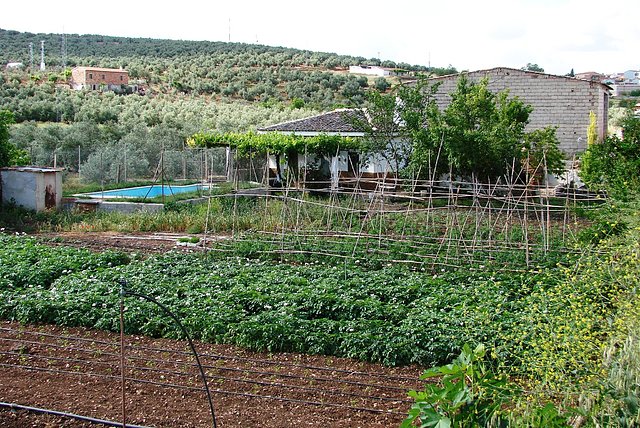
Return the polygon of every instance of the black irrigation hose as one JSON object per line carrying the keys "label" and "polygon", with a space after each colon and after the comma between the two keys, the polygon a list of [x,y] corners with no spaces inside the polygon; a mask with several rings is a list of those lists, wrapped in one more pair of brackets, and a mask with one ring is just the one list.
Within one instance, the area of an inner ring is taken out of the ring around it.
{"label": "black irrigation hose", "polygon": [[[224,395],[233,395],[253,398],[268,399],[285,402],[289,402],[315,406],[341,408],[365,412],[398,415],[404,415],[405,413],[392,410],[375,409],[345,405],[337,403],[331,403],[296,399],[266,395],[255,394],[224,390],[220,389],[215,389],[212,391]],[[120,376],[63,370],[59,370],[37,367],[12,364],[0,363],[0,367],[6,367],[45,372],[60,374],[64,374],[85,376],[112,379],[120,379]],[[151,381],[134,378],[126,378],[127,381],[169,388],[196,391],[204,391],[203,387],[196,387]]]}
{"label": "black irrigation hose", "polygon": [[[13,403],[0,402],[0,407],[15,410],[22,410],[34,413],[44,414],[64,417],[97,424],[100,424],[113,427],[123,427],[123,423],[100,419],[64,412],[41,408],[21,405]],[[125,424],[124,428],[149,428],[151,427],[137,425]]]}
{"label": "black irrigation hose", "polygon": [[213,402],[207,382],[206,376],[194,345],[189,334],[186,329],[177,317],[165,306],[153,298],[143,294],[129,291],[124,288],[126,285],[126,281],[120,281],[121,289],[121,297],[130,296],[142,298],[150,302],[155,304],[163,310],[168,315],[173,319],[180,328],[186,338],[196,360],[199,369],[206,393],[211,413],[213,428],[217,428],[217,426]]}
{"label": "black irrigation hose", "polygon": [[[336,379],[325,377],[307,377],[298,375],[256,370],[251,369],[226,367],[211,365],[202,365],[206,369],[211,369],[219,371],[226,371],[255,374],[265,376],[275,376],[283,378],[296,379],[307,381],[333,382],[343,384],[361,386],[367,388],[371,388],[404,391],[412,387],[406,386],[404,387],[400,386],[369,383],[336,378]],[[127,356],[126,358],[130,360],[139,360],[164,364],[179,364],[192,367],[195,365],[185,362],[171,361],[140,357],[136,356]],[[47,344],[46,346],[64,349],[70,351],[82,352],[92,354],[96,351],[81,348],[67,347],[61,345]],[[0,338],[0,342],[2,340],[36,345],[42,345],[42,343],[34,341],[28,341],[20,339]],[[117,357],[119,354],[101,351],[102,355]],[[414,378],[405,378],[415,384],[419,382],[418,377]],[[350,372],[345,370],[344,372],[349,374],[356,373],[367,374],[364,372]],[[134,370],[139,367],[133,366]],[[235,380],[232,378],[226,378],[230,380]],[[109,362],[102,362],[103,365]],[[50,358],[56,359],[54,356]],[[374,377],[379,375],[369,376]]]}
{"label": "black irrigation hose", "polygon": [[[220,360],[234,360],[238,361],[300,368],[305,369],[365,376],[371,378],[375,377],[383,379],[404,380],[415,382],[417,377],[394,375],[388,375],[334,368],[316,366],[294,363],[261,359],[254,359],[245,357],[229,356],[218,354],[199,353],[199,357],[210,358]],[[0,331],[6,331],[14,333],[23,334],[36,335],[53,338],[95,343],[107,345],[113,347],[118,347],[117,343],[95,339],[91,339],[62,335],[56,335],[47,333],[19,330],[8,328],[0,327]],[[191,355],[189,352],[170,349],[135,345],[127,345],[126,348],[145,350],[156,352],[164,352],[185,355]],[[211,368],[209,365],[204,367]]]}

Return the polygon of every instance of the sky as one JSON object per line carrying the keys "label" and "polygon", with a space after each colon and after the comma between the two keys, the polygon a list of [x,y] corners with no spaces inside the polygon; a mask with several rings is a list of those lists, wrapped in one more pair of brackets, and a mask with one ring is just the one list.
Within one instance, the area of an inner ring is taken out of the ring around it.
{"label": "sky", "polygon": [[576,73],[590,71],[611,73],[640,68],[640,0],[619,0],[615,2],[564,0],[415,0],[393,1],[328,0],[309,2],[302,0],[247,0],[207,1],[185,0],[170,2],[154,0],[61,3],[48,0],[32,0],[28,3],[4,2],[0,16],[0,28],[35,33],[95,34],[112,36],[143,37],[190,40],[229,41],[287,47],[438,67],[454,66],[459,70],[478,70],[501,66],[519,68],[529,63],[540,65],[547,73],[564,75],[573,69]]}

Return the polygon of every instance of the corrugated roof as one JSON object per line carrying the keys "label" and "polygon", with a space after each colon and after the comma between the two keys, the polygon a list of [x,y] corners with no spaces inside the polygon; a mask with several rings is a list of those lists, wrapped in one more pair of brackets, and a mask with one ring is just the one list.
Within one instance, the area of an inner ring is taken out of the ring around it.
{"label": "corrugated roof", "polygon": [[339,109],[333,111],[301,119],[281,123],[257,129],[261,132],[305,133],[314,134],[319,134],[323,133],[332,134],[362,134],[362,131],[356,128],[353,123],[352,117],[362,111],[357,109]]}
{"label": "corrugated roof", "polygon": [[14,167],[6,167],[0,168],[0,170],[9,171],[35,172],[45,173],[54,172],[60,172],[65,170],[62,168],[43,167],[33,166],[16,166]]}

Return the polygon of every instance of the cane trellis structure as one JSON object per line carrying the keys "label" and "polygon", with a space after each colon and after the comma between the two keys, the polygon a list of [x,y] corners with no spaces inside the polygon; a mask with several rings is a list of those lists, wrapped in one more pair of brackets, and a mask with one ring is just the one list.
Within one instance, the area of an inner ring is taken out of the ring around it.
{"label": "cane trellis structure", "polygon": [[[337,261],[363,261],[381,263],[402,263],[426,269],[466,266],[481,266],[487,263],[498,263],[509,269],[528,268],[553,254],[575,251],[574,241],[580,227],[576,209],[595,209],[603,200],[603,196],[577,189],[570,180],[552,187],[547,177],[543,158],[539,165],[531,166],[527,161],[519,171],[514,165],[508,174],[492,182],[488,180],[453,178],[453,174],[429,172],[426,176],[402,177],[392,173],[370,174],[360,172],[357,165],[349,165],[348,172],[330,177],[320,177],[307,163],[283,169],[281,182],[274,183],[274,169],[268,153],[256,153],[239,157],[232,148],[227,148],[226,176],[232,187],[232,191],[208,195],[209,210],[204,245],[211,241],[208,237],[222,233],[215,220],[222,211],[234,219],[229,239],[216,241],[210,248],[217,251],[230,251],[238,246],[251,247],[250,252],[284,260],[304,261],[317,256],[333,258]],[[254,183],[249,189],[245,184],[248,180]]]}

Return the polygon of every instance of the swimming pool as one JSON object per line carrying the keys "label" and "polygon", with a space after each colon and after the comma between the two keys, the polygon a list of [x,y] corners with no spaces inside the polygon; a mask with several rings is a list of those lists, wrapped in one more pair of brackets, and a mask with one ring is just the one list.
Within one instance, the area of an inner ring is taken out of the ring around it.
{"label": "swimming pool", "polygon": [[197,184],[179,186],[173,185],[156,185],[135,187],[87,193],[73,195],[79,197],[86,197],[98,199],[121,198],[151,198],[161,196],[169,196],[177,194],[202,190],[205,186]]}

